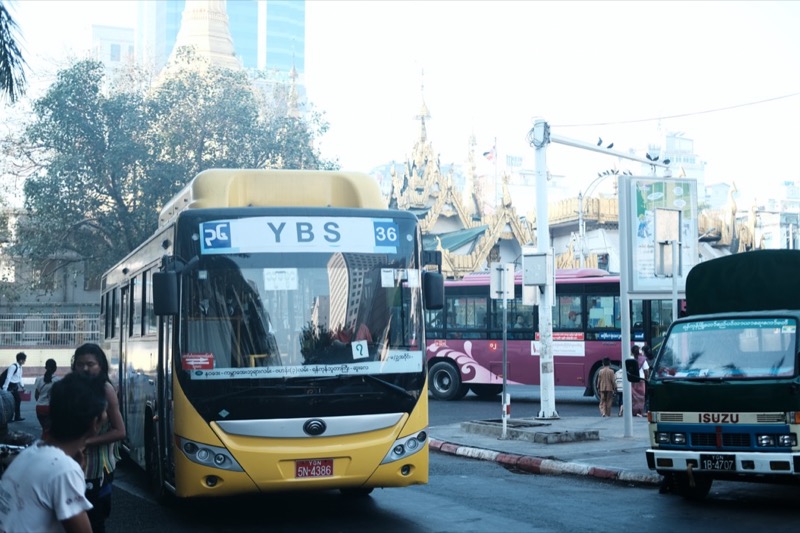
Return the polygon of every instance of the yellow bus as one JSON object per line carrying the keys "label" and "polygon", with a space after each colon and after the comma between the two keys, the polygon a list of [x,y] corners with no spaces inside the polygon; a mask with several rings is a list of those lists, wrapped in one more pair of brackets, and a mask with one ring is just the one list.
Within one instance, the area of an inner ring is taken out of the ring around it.
{"label": "yellow bus", "polygon": [[272,491],[335,489],[354,495],[369,494],[373,488],[425,484],[428,479],[427,391],[423,310],[443,307],[443,290],[440,254],[423,253],[418,219],[411,213],[387,209],[376,182],[367,175],[351,172],[213,169],[200,173],[162,209],[157,232],[104,275],[100,318],[105,348],[118,373],[120,403],[128,435],[122,447],[147,472],[155,493],[183,498],[221,496]]}

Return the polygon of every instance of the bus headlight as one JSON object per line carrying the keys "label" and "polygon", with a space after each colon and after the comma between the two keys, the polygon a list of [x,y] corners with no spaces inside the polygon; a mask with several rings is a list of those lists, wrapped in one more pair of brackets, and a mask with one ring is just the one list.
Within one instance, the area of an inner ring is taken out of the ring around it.
{"label": "bus headlight", "polygon": [[186,458],[193,462],[203,465],[231,471],[243,471],[243,469],[233,457],[226,449],[201,443],[194,442],[183,438],[179,438],[180,448]]}
{"label": "bus headlight", "polygon": [[662,444],[669,444],[670,442],[670,434],[666,432],[657,432],[655,435],[655,439],[657,443]]}
{"label": "bus headlight", "polygon": [[389,453],[388,452],[380,464],[387,464],[411,456],[424,448],[424,445],[427,440],[427,434],[424,430],[414,435],[408,435],[400,438],[395,441]]}
{"label": "bus headlight", "polygon": [[793,447],[797,445],[797,439],[796,434],[790,434],[778,435],[778,445],[784,447]]}

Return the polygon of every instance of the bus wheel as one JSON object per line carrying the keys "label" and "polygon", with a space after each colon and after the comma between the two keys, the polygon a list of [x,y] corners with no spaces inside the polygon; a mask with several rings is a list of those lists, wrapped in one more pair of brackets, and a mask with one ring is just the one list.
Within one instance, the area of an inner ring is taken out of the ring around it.
{"label": "bus wheel", "polygon": [[350,498],[360,498],[365,497],[371,494],[374,489],[370,487],[371,488],[359,487],[352,487],[350,488],[344,488],[340,489],[340,493],[344,496]]}
{"label": "bus wheel", "polygon": [[457,400],[463,398],[469,390],[467,385],[462,384],[459,372],[455,365],[445,361],[438,361],[429,369],[429,375],[430,391],[433,397],[438,400]]}
{"label": "bus wheel", "polygon": [[470,385],[470,390],[476,395],[482,399],[492,399],[502,392],[502,385],[482,384],[477,384],[475,385]]}
{"label": "bus wheel", "polygon": [[693,482],[691,482],[688,474],[682,473],[674,473],[673,486],[677,493],[686,499],[691,500],[701,500],[706,497],[710,490],[713,480],[710,476],[694,473],[692,474]]}

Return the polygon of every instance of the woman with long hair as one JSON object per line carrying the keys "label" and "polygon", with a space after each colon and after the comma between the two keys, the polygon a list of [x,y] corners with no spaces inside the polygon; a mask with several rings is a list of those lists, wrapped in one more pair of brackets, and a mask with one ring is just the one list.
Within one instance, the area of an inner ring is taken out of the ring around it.
{"label": "woman with long hair", "polygon": [[649,366],[645,357],[637,344],[631,347],[631,353],[634,359],[636,359],[638,364],[640,381],[636,383],[631,383],[632,407],[632,415],[642,418],[645,414],[645,396],[646,392],[645,383],[649,375]]}
{"label": "woman with long hair", "polygon": [[72,371],[103,379],[107,405],[106,412],[107,418],[98,434],[86,440],[85,460],[86,498],[95,506],[88,513],[93,533],[105,533],[105,520],[111,513],[111,493],[115,467],[120,458],[119,451],[119,442],[125,438],[126,434],[120,410],[116,391],[109,378],[109,365],[107,357],[101,347],[93,343],[86,343],[77,348],[72,359]]}
{"label": "woman with long hair", "polygon": [[59,378],[54,375],[57,369],[57,365],[55,359],[47,359],[45,366],[45,371],[44,375],[36,378],[34,388],[34,394],[36,402],[36,415],[42,428],[42,436],[45,436],[49,428],[50,423],[49,419],[50,409],[50,392],[53,385]]}

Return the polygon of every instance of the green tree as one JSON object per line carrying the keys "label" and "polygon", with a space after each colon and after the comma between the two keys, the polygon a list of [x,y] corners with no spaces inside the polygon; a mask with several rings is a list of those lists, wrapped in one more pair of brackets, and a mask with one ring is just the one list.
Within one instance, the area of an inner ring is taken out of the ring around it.
{"label": "green tree", "polygon": [[316,147],[316,139],[328,129],[321,115],[313,114],[309,120],[298,116],[284,103],[285,95],[266,97],[245,73],[213,67],[187,50],[176,64],[169,68],[153,87],[108,83],[101,63],[83,60],[60,72],[45,96],[35,102],[33,119],[22,142],[35,169],[26,179],[24,188],[26,215],[18,224],[15,252],[39,265],[52,261],[57,254],[61,261],[86,260],[89,275],[99,275],[156,230],[160,208],[199,172],[208,168],[336,168],[336,162],[322,160]]}
{"label": "green tree", "polygon": [[147,172],[151,158],[147,138],[149,126],[145,116],[145,101],[141,96],[125,93],[103,94],[104,71],[101,62],[82,61],[59,73],[56,81],[34,105],[34,120],[26,132],[27,143],[35,148],[35,172],[26,179],[24,188],[26,215],[18,225],[16,253],[30,259],[37,265],[51,261],[56,254],[63,259],[85,260],[94,267],[94,274],[137,245],[151,230],[152,207],[161,195],[147,186]]}
{"label": "green tree", "polygon": [[15,34],[18,28],[5,4],[0,1],[0,91],[8,97],[13,104],[25,91],[25,62],[16,40]]}

